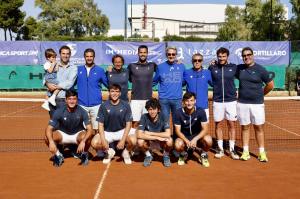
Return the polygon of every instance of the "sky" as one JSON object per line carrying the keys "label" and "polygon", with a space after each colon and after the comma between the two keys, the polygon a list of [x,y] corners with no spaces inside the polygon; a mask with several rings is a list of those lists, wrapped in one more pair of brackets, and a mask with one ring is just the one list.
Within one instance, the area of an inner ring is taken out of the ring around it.
{"label": "sky", "polygon": [[[102,11],[109,19],[111,27],[111,29],[120,29],[124,27],[124,10],[125,0],[94,0],[94,1]],[[193,3],[205,3],[228,4],[243,5],[245,2],[245,0],[226,0],[228,1],[220,0],[147,0],[148,5],[149,4],[175,4],[186,3],[184,4]],[[26,12],[27,16],[30,16],[37,17],[40,11],[40,9],[34,6],[34,0],[24,0],[24,4],[22,8],[22,10]],[[129,5],[132,1],[132,4],[143,4],[145,0],[126,0]],[[289,0],[280,0],[280,1],[288,6],[290,11],[289,16],[291,16],[291,6],[289,2]]]}

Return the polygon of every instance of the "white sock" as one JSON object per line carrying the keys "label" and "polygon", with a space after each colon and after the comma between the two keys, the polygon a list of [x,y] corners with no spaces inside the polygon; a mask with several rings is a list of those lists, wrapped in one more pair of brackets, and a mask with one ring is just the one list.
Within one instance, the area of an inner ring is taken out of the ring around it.
{"label": "white sock", "polygon": [[261,153],[265,151],[264,147],[260,147],[259,149],[259,153]]}
{"label": "white sock", "polygon": [[224,150],[223,147],[223,140],[217,140],[217,142],[219,149],[223,151]]}
{"label": "white sock", "polygon": [[145,153],[146,156],[151,156],[151,154],[149,150],[148,149]]}
{"label": "white sock", "polygon": [[236,140],[229,140],[229,145],[230,151],[234,151],[235,141]]}
{"label": "white sock", "polygon": [[58,149],[57,152],[54,154],[57,156],[62,156],[62,155]]}
{"label": "white sock", "polygon": [[163,155],[165,156],[169,156],[169,152],[165,151],[164,151]]}
{"label": "white sock", "polygon": [[243,151],[249,151],[249,146],[243,146]]}

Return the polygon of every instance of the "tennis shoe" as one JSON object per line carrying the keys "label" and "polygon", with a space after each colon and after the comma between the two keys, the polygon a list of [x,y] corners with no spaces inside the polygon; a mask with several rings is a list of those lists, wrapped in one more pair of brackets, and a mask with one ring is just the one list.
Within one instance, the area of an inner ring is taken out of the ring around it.
{"label": "tennis shoe", "polygon": [[56,95],[52,95],[49,99],[48,97],[48,102],[54,106],[56,106],[56,104],[55,99]]}
{"label": "tennis shoe", "polygon": [[243,151],[243,152],[240,158],[241,160],[246,161],[250,159],[250,155],[249,151]]}
{"label": "tennis shoe", "polygon": [[130,155],[127,149],[125,148],[122,153],[122,157],[123,157],[125,165],[126,164],[132,164],[132,159],[131,161]]}
{"label": "tennis shoe", "polygon": [[224,156],[224,150],[218,150],[216,154],[214,156],[215,158],[220,159]]}
{"label": "tennis shoe", "polygon": [[145,156],[143,163],[143,166],[146,167],[150,166],[153,159],[153,156]]}
{"label": "tennis shoe", "polygon": [[233,151],[230,151],[230,156],[233,160],[237,160],[240,159],[239,156],[235,150],[231,150]]}
{"label": "tennis shoe", "polygon": [[178,162],[176,163],[180,166],[181,166],[185,165],[185,161],[186,161],[188,157],[188,154],[185,150],[183,153],[182,151],[179,155]]}
{"label": "tennis shoe", "polygon": [[64,157],[61,155],[54,155],[53,160],[53,166],[58,167],[62,166],[62,165],[64,162]]}
{"label": "tennis shoe", "polygon": [[80,165],[87,166],[89,161],[88,156],[88,152],[82,152],[80,156],[81,161],[80,164]]}
{"label": "tennis shoe", "polygon": [[105,158],[103,160],[103,164],[109,164],[110,163],[112,158],[114,157],[115,153],[116,153],[114,149],[110,148],[109,148],[106,153]]}
{"label": "tennis shoe", "polygon": [[262,162],[268,162],[268,159],[265,150],[264,152],[260,152],[258,158],[259,161]]}
{"label": "tennis shoe", "polygon": [[210,166],[208,159],[208,157],[207,153],[202,153],[200,159],[200,161],[203,167],[207,167],[206,168]]}
{"label": "tennis shoe", "polygon": [[163,165],[166,167],[170,167],[171,165],[171,163],[169,155],[164,155],[163,158]]}
{"label": "tennis shoe", "polygon": [[46,100],[41,106],[42,108],[48,111],[50,111],[49,102]]}

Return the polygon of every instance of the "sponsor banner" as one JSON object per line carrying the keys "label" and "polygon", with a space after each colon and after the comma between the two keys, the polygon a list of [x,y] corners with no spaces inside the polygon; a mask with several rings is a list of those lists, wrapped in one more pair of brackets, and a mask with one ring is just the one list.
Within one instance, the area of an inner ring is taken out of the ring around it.
{"label": "sponsor banner", "polygon": [[158,64],[162,62],[164,60],[165,48],[165,43],[158,43],[132,42],[103,42],[102,49],[103,47],[103,54],[101,54],[102,59],[102,64],[112,64],[111,60],[114,54],[119,54],[123,56],[125,60],[125,64],[127,65],[130,63],[137,62],[138,60],[138,47],[141,45],[146,45],[148,48],[148,61],[150,61],[154,62]]}
{"label": "sponsor banner", "polygon": [[85,64],[84,55],[84,53],[85,49],[90,48],[94,49],[96,54],[95,59],[95,63],[99,65],[102,63],[102,53],[103,55],[102,48],[102,42],[73,42],[69,41],[65,42],[60,42],[54,41],[56,42],[41,42],[41,51],[42,53],[41,60],[40,64],[42,65],[46,60],[44,54],[45,50],[49,48],[50,48],[54,49],[57,54],[57,61],[59,61],[60,60],[59,55],[59,49],[64,45],[70,47],[71,51],[71,55],[70,62],[76,65],[81,65]]}
{"label": "sponsor banner", "polygon": [[177,47],[177,58],[182,60],[183,63],[187,65],[191,65],[192,55],[196,53],[201,53],[204,58],[204,65],[208,66],[211,60],[216,59],[216,51],[221,47],[227,48],[230,52],[229,61],[233,63],[239,64],[243,63],[241,55],[242,48],[247,47],[247,46],[253,49],[254,53],[254,58],[256,62],[262,65],[276,65],[287,66],[289,63],[290,49],[290,45],[288,41],[283,42],[168,42],[168,46],[173,46]]}
{"label": "sponsor banner", "polygon": [[39,64],[39,59],[40,55],[39,54],[40,46],[40,42],[36,41],[1,41],[0,44],[0,65],[34,65]]}

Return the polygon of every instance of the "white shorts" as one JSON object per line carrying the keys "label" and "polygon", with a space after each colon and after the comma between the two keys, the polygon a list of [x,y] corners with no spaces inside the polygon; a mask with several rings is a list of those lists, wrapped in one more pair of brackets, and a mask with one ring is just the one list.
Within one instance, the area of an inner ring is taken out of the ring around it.
{"label": "white shorts", "polygon": [[148,100],[131,100],[130,105],[132,111],[133,121],[140,121],[140,119],[142,115],[142,114],[147,113],[147,110],[145,109],[145,105],[147,101]]}
{"label": "white shorts", "polygon": [[[105,139],[106,139],[108,143],[112,143],[112,142],[121,140],[123,136],[124,132],[125,129],[121,129],[123,130],[120,130],[116,132],[110,132],[104,131]],[[132,128],[131,128],[128,135],[134,135],[136,133],[136,129]]]}
{"label": "white shorts", "polygon": [[247,125],[251,123],[255,125],[261,125],[265,123],[265,113],[264,104],[251,104],[237,103],[237,113],[238,119],[241,125]]}
{"label": "white shorts", "polygon": [[215,122],[219,122],[225,119],[229,121],[236,121],[237,119],[237,102],[235,101],[231,102],[223,102],[225,103],[219,102],[213,102],[213,110],[214,120]]}
{"label": "white shorts", "polygon": [[62,131],[58,130],[57,130],[61,135],[62,136],[62,140],[60,144],[78,144],[77,142],[77,138],[79,134],[80,133],[85,130],[80,131],[73,135],[70,135]]}
{"label": "white shorts", "polygon": [[207,123],[209,123],[209,109],[204,109],[204,110],[206,114],[207,119]]}
{"label": "white shorts", "polygon": [[87,106],[79,105],[85,110],[86,110],[90,118],[93,128],[94,129],[98,130],[98,122],[96,120],[100,106],[100,105],[89,107],[85,107]]}

